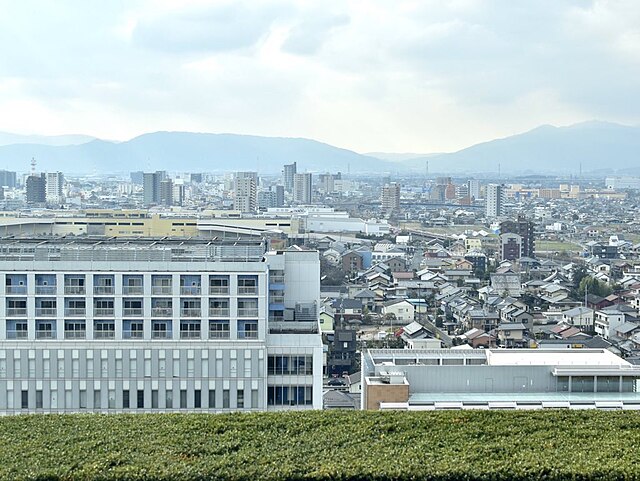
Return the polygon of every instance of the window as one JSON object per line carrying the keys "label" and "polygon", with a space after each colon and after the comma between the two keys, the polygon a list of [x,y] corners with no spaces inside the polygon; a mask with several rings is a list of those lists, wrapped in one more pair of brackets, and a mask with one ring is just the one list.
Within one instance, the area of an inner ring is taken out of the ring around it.
{"label": "window", "polygon": [[268,375],[311,375],[313,372],[313,367],[312,356],[306,355],[277,355],[268,357]]}
{"label": "window", "polygon": [[268,386],[267,391],[267,405],[310,405],[313,403],[312,392],[312,386]]}
{"label": "window", "polygon": [[180,320],[180,335],[181,339],[199,339],[201,334],[200,327],[200,320]]}
{"label": "window", "polygon": [[212,317],[228,317],[230,314],[230,308],[229,299],[216,298],[212,298],[209,302],[209,315]]}
{"label": "window", "polygon": [[223,392],[223,406],[221,406],[225,409],[228,409],[230,406],[230,393],[228,389],[224,389]]}
{"label": "window", "polygon": [[86,409],[87,407],[87,391],[85,390],[80,390],[79,393],[79,408],[82,409]]}
{"label": "window", "polygon": [[137,393],[137,408],[139,409],[143,409],[144,407],[144,390],[138,390]]}
{"label": "window", "polygon": [[115,339],[115,321],[94,321],[94,339]]}
{"label": "window", "polygon": [[123,323],[123,338],[128,339],[142,339],[144,334],[144,324],[142,321],[124,320]]}
{"label": "window", "polygon": [[127,317],[132,316],[143,316],[143,300],[136,298],[124,298],[123,301],[123,316]]}
{"label": "window", "polygon": [[209,321],[209,339],[230,339],[230,325],[229,320],[218,320],[216,321]]}
{"label": "window", "polygon": [[254,320],[248,321],[242,320],[238,320],[238,339],[258,339],[258,321]]}
{"label": "window", "polygon": [[238,302],[238,312],[237,310],[238,317],[254,317],[258,316],[258,299],[238,299],[237,304]]}
{"label": "window", "polygon": [[185,390],[180,390],[180,407],[181,409],[185,409],[187,406],[187,391]]}
{"label": "window", "polygon": [[98,409],[102,407],[101,402],[101,391],[99,390],[94,390],[94,403],[93,405],[94,409]]}
{"label": "window", "polygon": [[164,321],[152,320],[152,339],[169,339],[172,337],[171,330],[172,332],[171,325],[172,327],[171,321]]}
{"label": "window", "polygon": [[168,389],[165,394],[165,406],[170,409],[173,408],[173,394],[172,390]]}
{"label": "window", "polygon": [[214,389],[210,389],[208,393],[208,406],[210,409],[214,409],[216,407],[215,404],[215,391]]}
{"label": "window", "polygon": [[158,407],[158,390],[152,390],[152,409],[157,409]]}
{"label": "window", "polygon": [[244,408],[244,390],[240,389],[238,390],[237,391],[237,408]]}
{"label": "window", "polygon": [[201,408],[201,390],[195,390],[194,393],[194,408]]}
{"label": "window", "polygon": [[620,392],[620,378],[617,376],[597,376],[597,392]]}
{"label": "window", "polygon": [[211,276],[209,282],[209,293],[212,295],[229,294],[229,276]]}
{"label": "window", "polygon": [[258,391],[257,389],[253,389],[251,392],[251,408],[255,408],[254,409],[258,407]]}
{"label": "window", "polygon": [[24,409],[28,409],[28,392],[27,390],[23,390],[22,392],[21,390],[21,408]]}
{"label": "window", "polygon": [[571,392],[594,392],[594,376],[573,376],[571,380]]}
{"label": "window", "polygon": [[257,276],[238,276],[238,295],[253,295],[257,294]]}

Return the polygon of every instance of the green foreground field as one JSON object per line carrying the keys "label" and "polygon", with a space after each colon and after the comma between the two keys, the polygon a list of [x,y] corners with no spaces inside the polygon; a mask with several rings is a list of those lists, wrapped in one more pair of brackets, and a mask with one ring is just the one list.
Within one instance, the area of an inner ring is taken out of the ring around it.
{"label": "green foreground field", "polygon": [[569,242],[557,241],[536,240],[535,242],[536,252],[549,252],[554,251],[559,252],[563,251],[574,252],[580,252],[582,249],[580,245]]}
{"label": "green foreground field", "polygon": [[630,412],[561,411],[515,412],[364,412],[326,411],[301,413],[210,415],[191,414],[123,415],[41,415],[0,418],[0,478],[4,480],[289,480],[417,480],[632,479],[640,478],[640,415]]}

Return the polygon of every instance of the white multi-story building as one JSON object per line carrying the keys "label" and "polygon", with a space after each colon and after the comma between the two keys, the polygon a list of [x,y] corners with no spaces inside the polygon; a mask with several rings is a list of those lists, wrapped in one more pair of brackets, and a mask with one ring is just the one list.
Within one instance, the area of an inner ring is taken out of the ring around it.
{"label": "white multi-story building", "polygon": [[22,240],[0,241],[0,384],[0,414],[34,412],[123,411],[146,412],[180,410],[215,412],[238,410],[321,409],[322,345],[318,327],[319,282],[319,253],[296,249],[266,252],[263,241],[225,243],[155,240],[103,240]]}
{"label": "white multi-story building", "polygon": [[61,172],[47,172],[46,175],[46,184],[45,191],[46,201],[50,203],[59,203],[64,202],[63,186],[64,184],[64,174]]}
{"label": "white multi-story building", "polygon": [[293,199],[296,204],[311,204],[313,195],[312,184],[312,173],[295,173],[293,179]]}
{"label": "white multi-story building", "polygon": [[489,219],[493,219],[503,215],[504,203],[504,186],[495,184],[490,184],[486,186],[486,217]]}

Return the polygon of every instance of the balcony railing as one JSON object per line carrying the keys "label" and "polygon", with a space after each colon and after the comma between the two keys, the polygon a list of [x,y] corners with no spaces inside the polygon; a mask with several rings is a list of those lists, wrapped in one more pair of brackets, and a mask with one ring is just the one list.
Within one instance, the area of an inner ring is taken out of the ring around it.
{"label": "balcony railing", "polygon": [[257,286],[240,286],[242,287],[238,287],[238,295],[256,295],[257,293]]}
{"label": "balcony railing", "polygon": [[37,308],[36,307],[35,312],[36,317],[55,317],[57,314],[57,309],[55,308]]}
{"label": "balcony railing", "polygon": [[47,330],[36,330],[36,339],[55,339],[56,337],[56,333],[55,331]]}
{"label": "balcony railing", "polygon": [[84,330],[74,330],[72,331],[65,331],[65,339],[85,339],[86,337],[86,331]]}
{"label": "balcony railing", "polygon": [[229,339],[230,337],[230,331],[226,330],[228,331],[209,331],[209,339]]}
{"label": "balcony railing", "polygon": [[57,291],[57,287],[54,285],[36,285],[35,290],[35,294],[38,295],[55,295]]}
{"label": "balcony railing", "polygon": [[25,285],[21,285],[15,286],[7,285],[6,288],[6,294],[22,294],[26,295],[27,293],[27,286]]}
{"label": "balcony railing", "polygon": [[94,338],[97,339],[114,339],[115,337],[115,331],[112,331],[109,330],[105,331],[94,331]]}
{"label": "balcony railing", "polygon": [[97,295],[113,295],[115,291],[115,290],[114,286],[94,286],[94,294]]}
{"label": "balcony railing", "polygon": [[238,338],[241,339],[257,339],[258,337],[258,331],[254,331],[252,330],[250,331],[239,331],[238,334]]}
{"label": "balcony railing", "polygon": [[199,286],[181,286],[180,291],[181,295],[200,295],[201,293],[201,287]]}
{"label": "balcony railing", "polygon": [[180,331],[180,339],[200,339],[201,337],[201,332],[199,331]]}
{"label": "balcony railing", "polygon": [[274,295],[270,296],[270,302],[276,304],[283,304],[284,302],[284,296],[277,296]]}
{"label": "balcony railing", "polygon": [[170,286],[152,286],[152,295],[171,295],[172,293],[172,287]]}
{"label": "balcony railing", "polygon": [[209,294],[212,295],[228,295],[229,293],[229,286],[210,286],[209,289]]}
{"label": "balcony railing", "polygon": [[153,317],[172,317],[173,313],[173,309],[170,307],[154,307],[151,309],[151,313]]}
{"label": "balcony railing", "polygon": [[26,317],[27,315],[27,309],[25,308],[8,308],[7,307],[6,312],[7,317]]}
{"label": "balcony railing", "polygon": [[170,331],[162,330],[153,330],[152,333],[152,339],[166,339],[171,338],[171,333]]}
{"label": "balcony railing", "polygon": [[123,295],[142,295],[144,291],[143,290],[143,286],[139,285],[141,286],[123,286]]}
{"label": "balcony railing", "polygon": [[27,339],[28,335],[28,331],[24,330],[7,330],[7,338],[10,339]]}
{"label": "balcony railing", "polygon": [[123,316],[126,317],[142,317],[143,315],[143,309],[139,308],[123,308]]}
{"label": "balcony railing", "polygon": [[237,313],[238,313],[238,317],[257,317],[258,315],[258,308],[238,308]]}
{"label": "balcony railing", "polygon": [[65,316],[68,317],[84,317],[86,314],[86,309],[84,308],[66,308],[65,311]]}
{"label": "balcony railing", "polygon": [[94,311],[94,317],[113,317],[114,315],[114,308],[95,308]]}
{"label": "balcony railing", "polygon": [[285,277],[282,275],[273,275],[269,277],[269,279],[270,283],[277,284],[283,284],[285,280]]}
{"label": "balcony railing", "polygon": [[230,315],[230,309],[228,308],[210,308],[209,311],[209,316],[212,317],[229,317]]}
{"label": "balcony railing", "polygon": [[181,308],[180,313],[181,317],[201,317],[202,311],[200,308]]}
{"label": "balcony railing", "polygon": [[123,333],[123,338],[126,339],[143,339],[143,331],[135,330],[136,331],[128,330],[124,330]]}
{"label": "balcony railing", "polygon": [[65,295],[84,295],[86,294],[86,290],[85,286],[65,285],[64,289]]}

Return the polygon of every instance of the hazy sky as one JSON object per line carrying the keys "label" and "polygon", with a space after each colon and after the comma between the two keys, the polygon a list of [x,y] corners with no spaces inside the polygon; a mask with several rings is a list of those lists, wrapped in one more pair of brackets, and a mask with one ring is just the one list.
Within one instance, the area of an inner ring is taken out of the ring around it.
{"label": "hazy sky", "polygon": [[80,133],[121,140],[154,130],[183,130],[308,137],[359,151],[432,152],[456,150],[474,143],[527,130],[545,122],[561,125],[592,119],[640,124],[640,0],[589,1],[585,0],[319,1],[256,0],[242,1],[30,1],[0,0],[0,131],[47,134]]}

